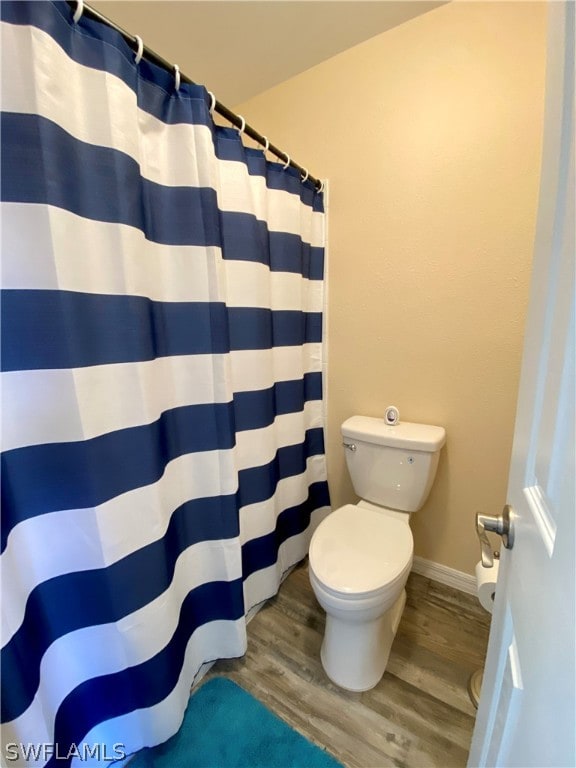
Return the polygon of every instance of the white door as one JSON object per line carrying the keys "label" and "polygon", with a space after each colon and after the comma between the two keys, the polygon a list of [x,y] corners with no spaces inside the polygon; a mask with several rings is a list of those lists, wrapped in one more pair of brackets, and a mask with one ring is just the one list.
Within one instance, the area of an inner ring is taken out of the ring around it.
{"label": "white door", "polygon": [[[576,605],[575,540],[575,410],[574,265],[576,252],[574,226],[574,48],[575,2],[549,3],[548,61],[542,174],[532,284],[507,501],[513,509],[515,539],[512,550],[503,549],[481,696],[468,766],[576,767],[575,646]],[[485,514],[497,515],[501,510],[482,510]]]}

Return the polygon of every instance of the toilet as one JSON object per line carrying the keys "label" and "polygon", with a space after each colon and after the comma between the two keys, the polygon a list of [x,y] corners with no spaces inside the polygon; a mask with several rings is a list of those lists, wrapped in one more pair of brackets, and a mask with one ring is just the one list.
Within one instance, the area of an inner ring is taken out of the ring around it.
{"label": "toilet", "polygon": [[443,427],[403,422],[390,426],[383,419],[353,415],[341,427],[348,469],[355,491],[361,499],[358,504],[346,504],[328,515],[319,525],[313,535],[309,550],[309,573],[311,585],[319,603],[326,613],[326,625],[321,651],[322,664],[328,677],[340,687],[353,691],[369,690],[377,684],[384,673],[406,598],[405,585],[412,565],[413,539],[409,524],[410,514],[423,507],[434,481],[441,449],[447,439]]}

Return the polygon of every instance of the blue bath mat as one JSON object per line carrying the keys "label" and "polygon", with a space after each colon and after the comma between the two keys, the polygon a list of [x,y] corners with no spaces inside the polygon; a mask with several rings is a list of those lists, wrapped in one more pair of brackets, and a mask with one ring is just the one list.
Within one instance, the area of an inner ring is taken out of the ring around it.
{"label": "blue bath mat", "polygon": [[307,740],[231,680],[220,677],[205,682],[191,697],[180,730],[164,744],[140,751],[126,768],[342,768],[341,764],[324,751]]}

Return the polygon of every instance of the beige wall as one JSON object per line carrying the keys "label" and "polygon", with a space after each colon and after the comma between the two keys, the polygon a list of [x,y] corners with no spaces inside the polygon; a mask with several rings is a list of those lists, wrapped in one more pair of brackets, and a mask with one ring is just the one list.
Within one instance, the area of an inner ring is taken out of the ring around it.
{"label": "beige wall", "polygon": [[398,405],[403,420],[444,425],[448,434],[435,485],[426,506],[412,518],[416,555],[471,574],[480,553],[473,526],[475,510],[498,514],[505,501],[537,203],[543,109],[546,15],[544,3],[454,2],[370,40],[237,107],[246,120],[318,176],[329,178],[329,359],[327,448],[330,486],[334,505],[355,501],[340,446],[339,424],[351,414],[381,415],[388,404]]}

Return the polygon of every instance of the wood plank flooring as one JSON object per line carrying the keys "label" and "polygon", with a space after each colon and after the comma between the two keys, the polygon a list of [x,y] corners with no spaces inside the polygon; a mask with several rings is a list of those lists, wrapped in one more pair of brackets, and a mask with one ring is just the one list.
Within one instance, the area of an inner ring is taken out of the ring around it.
{"label": "wood plank flooring", "polygon": [[326,749],[348,768],[386,768],[391,765],[406,768],[458,767],[466,765],[475,713],[466,691],[469,675],[484,664],[490,617],[481,607],[476,598],[412,573],[407,584],[407,602],[384,677],[374,689],[363,694],[341,690],[326,677],[320,662],[320,649],[324,627],[324,614],[315,599],[309,583],[307,566],[305,562],[297,567],[284,582],[278,595],[267,603],[248,625],[248,651],[241,659],[217,661],[205,678],[221,675],[234,680],[311,741]]}

